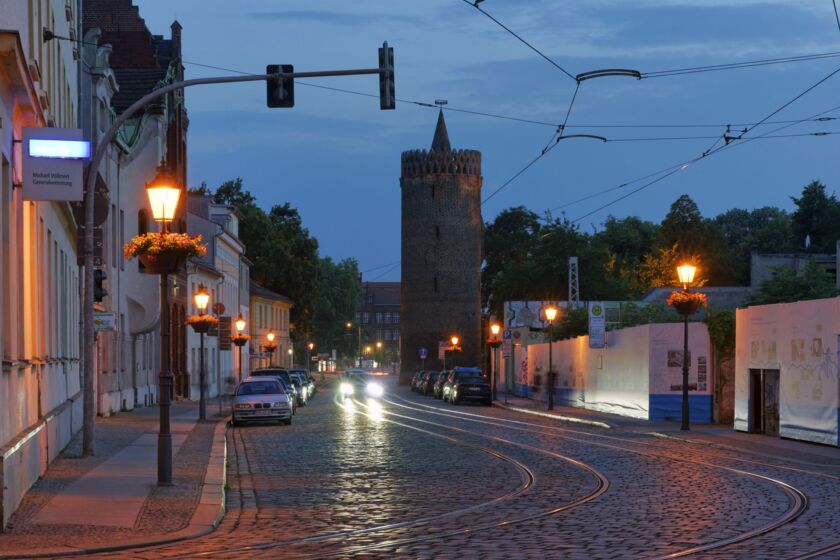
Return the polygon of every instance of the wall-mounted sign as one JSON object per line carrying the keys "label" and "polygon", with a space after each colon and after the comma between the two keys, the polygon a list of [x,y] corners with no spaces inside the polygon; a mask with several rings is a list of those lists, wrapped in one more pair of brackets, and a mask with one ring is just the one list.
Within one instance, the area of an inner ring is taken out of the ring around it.
{"label": "wall-mounted sign", "polygon": [[605,312],[604,305],[600,302],[590,302],[589,307],[589,344],[590,348],[602,348],[606,346],[605,325],[606,327]]}
{"label": "wall-mounted sign", "polygon": [[44,127],[36,128],[29,127],[23,129],[22,148],[23,194],[24,200],[78,201],[83,199],[83,171],[84,161],[90,158],[90,143],[84,140],[82,130]]}
{"label": "wall-mounted sign", "polygon": [[115,330],[116,326],[116,317],[114,312],[94,312],[93,326],[95,332]]}
{"label": "wall-mounted sign", "polygon": [[230,316],[221,316],[219,319],[218,331],[219,335],[219,351],[231,351],[231,330],[232,322]]}

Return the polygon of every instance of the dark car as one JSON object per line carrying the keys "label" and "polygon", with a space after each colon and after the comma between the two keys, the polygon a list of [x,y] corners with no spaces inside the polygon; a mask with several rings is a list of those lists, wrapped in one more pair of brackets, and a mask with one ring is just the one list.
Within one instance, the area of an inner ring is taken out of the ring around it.
{"label": "dark car", "polygon": [[434,398],[442,398],[444,385],[446,382],[450,372],[442,371],[434,383],[432,391]]}
{"label": "dark car", "polygon": [[296,373],[300,375],[304,379],[305,383],[308,387],[309,394],[307,400],[310,400],[316,391],[316,386],[313,377],[309,371],[305,369],[291,369],[290,373],[294,374]]}
{"label": "dark car", "polygon": [[419,371],[412,376],[410,383],[410,387],[411,391],[418,391],[419,385],[422,379],[425,372]]}
{"label": "dark car", "polygon": [[491,386],[486,378],[472,373],[467,373],[457,377],[457,379],[451,384],[448,396],[449,402],[456,405],[464,401],[479,401],[488,406],[492,405]]}
{"label": "dark car", "polygon": [[299,385],[296,384],[291,377],[288,370],[281,368],[261,368],[251,372],[250,376],[252,377],[267,376],[276,378],[281,382],[283,386],[291,392],[293,396],[292,400],[295,413],[298,406],[301,402],[301,397]]}
{"label": "dark car", "polygon": [[424,373],[417,390],[420,394],[428,396],[433,393],[434,386],[441,374],[441,372],[435,371],[428,371]]}
{"label": "dark car", "polygon": [[450,372],[441,389],[441,398],[445,401],[453,402],[451,398],[455,385],[460,381],[458,380],[468,377],[483,377],[481,370],[478,368],[470,368],[456,367]]}

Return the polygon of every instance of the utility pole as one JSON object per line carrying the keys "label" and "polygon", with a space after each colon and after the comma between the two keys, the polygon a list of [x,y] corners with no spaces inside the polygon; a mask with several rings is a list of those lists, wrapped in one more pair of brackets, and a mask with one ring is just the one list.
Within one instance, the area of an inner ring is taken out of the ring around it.
{"label": "utility pole", "polygon": [[[106,151],[122,125],[150,102],[171,92],[194,86],[259,81],[280,81],[286,84],[295,78],[304,78],[376,74],[384,84],[380,89],[380,105],[382,109],[393,109],[395,100],[393,96],[394,88],[393,50],[385,42],[379,54],[380,66],[376,68],[288,73],[281,72],[258,75],[227,76],[191,79],[167,84],[141,97],[118,116],[100,139],[90,163],[85,181],[84,205],[85,209],[84,256],[84,302],[82,313],[84,321],[83,402],[83,455],[92,455],[94,448],[94,426],[95,414],[93,384],[94,374],[93,362],[94,340],[93,314],[94,310],[94,197],[98,170],[104,159]],[[168,352],[162,348],[161,353]],[[159,449],[159,463],[161,458]]]}

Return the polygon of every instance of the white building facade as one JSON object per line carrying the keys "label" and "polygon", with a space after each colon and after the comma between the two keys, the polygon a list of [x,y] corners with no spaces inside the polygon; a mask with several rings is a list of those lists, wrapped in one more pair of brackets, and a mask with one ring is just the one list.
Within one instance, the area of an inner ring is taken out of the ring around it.
{"label": "white building facade", "polygon": [[76,237],[77,225],[69,202],[25,201],[21,187],[22,131],[24,127],[76,127],[79,106],[76,53],[73,42],[43,41],[44,28],[64,37],[77,37],[79,32],[78,7],[76,1],[50,0],[43,2],[8,0],[0,3],[0,131],[0,317],[0,340],[2,348],[2,370],[0,374],[0,456],[3,483],[0,487],[0,516],[4,526],[24,495],[81,426],[82,410],[80,367],[80,270],[77,265]]}

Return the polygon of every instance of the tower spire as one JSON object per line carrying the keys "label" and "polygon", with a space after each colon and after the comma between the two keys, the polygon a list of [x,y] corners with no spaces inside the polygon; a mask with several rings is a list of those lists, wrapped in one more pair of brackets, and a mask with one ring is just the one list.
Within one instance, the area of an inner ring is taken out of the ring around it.
{"label": "tower spire", "polygon": [[451,151],[451,147],[445,122],[442,110],[441,108],[439,115],[435,132],[431,148],[431,151],[440,152],[447,152]]}

